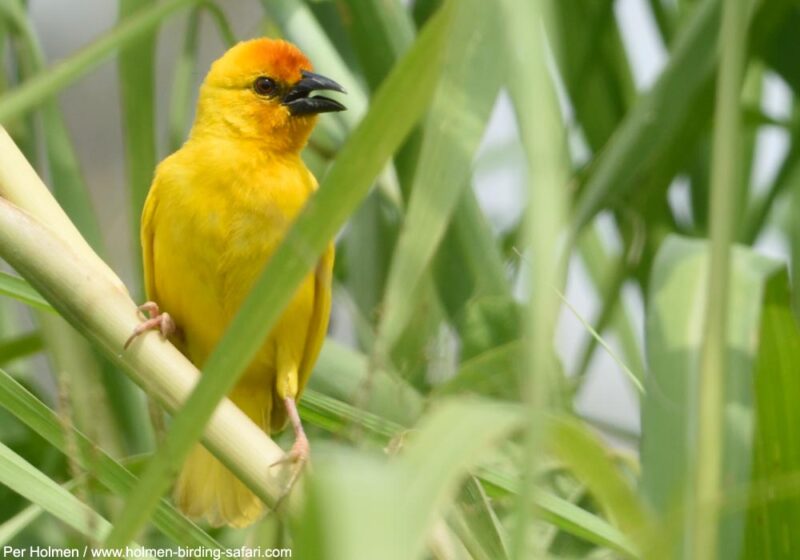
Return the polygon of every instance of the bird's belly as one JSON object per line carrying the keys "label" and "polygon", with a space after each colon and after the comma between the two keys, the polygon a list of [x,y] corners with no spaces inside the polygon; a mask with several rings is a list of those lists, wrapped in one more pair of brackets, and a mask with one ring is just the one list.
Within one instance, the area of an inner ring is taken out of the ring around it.
{"label": "bird's belly", "polygon": [[[210,212],[204,217],[200,216],[171,228],[155,238],[154,251],[155,289],[159,304],[172,315],[180,331],[181,339],[176,342],[195,365],[201,367],[223,335],[268,260],[282,239],[288,224],[285,220],[265,220],[263,214],[240,213],[234,216],[223,216]],[[270,387],[275,375],[276,351],[279,346],[296,346],[299,339],[306,339],[313,311],[314,289],[313,275],[309,275],[300,286],[239,384]]]}

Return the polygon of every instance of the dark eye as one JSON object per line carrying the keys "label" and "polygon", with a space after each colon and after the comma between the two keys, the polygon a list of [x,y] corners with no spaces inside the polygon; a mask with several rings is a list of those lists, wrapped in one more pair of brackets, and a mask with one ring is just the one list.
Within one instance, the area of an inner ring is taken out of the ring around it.
{"label": "dark eye", "polygon": [[265,96],[273,94],[277,89],[277,85],[274,79],[262,76],[256,79],[253,86],[256,93]]}

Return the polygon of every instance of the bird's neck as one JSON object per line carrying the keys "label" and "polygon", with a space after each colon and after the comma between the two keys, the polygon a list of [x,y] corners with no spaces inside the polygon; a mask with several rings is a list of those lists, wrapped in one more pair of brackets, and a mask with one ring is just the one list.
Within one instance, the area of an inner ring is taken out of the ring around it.
{"label": "bird's neck", "polygon": [[213,138],[245,143],[265,152],[280,156],[288,156],[299,155],[305,146],[313,129],[314,122],[307,119],[284,118],[245,101],[238,102],[227,94],[204,89],[197,106],[197,112],[189,139],[198,140],[205,138]]}

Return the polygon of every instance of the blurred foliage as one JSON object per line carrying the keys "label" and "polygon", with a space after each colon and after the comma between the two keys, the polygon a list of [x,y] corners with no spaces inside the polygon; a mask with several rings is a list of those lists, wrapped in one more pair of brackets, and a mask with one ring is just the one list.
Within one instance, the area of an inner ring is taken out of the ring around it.
{"label": "blurred foliage", "polygon": [[[200,396],[175,415],[166,444],[157,452],[142,392],[21,278],[0,272],[0,545],[96,546],[116,523],[115,537],[126,541],[145,522],[137,543],[149,546],[289,546],[303,559],[442,558],[691,558],[698,538],[711,537],[718,558],[798,558],[800,442],[796,409],[800,355],[797,310],[800,226],[790,217],[800,209],[800,128],[795,97],[800,91],[800,5],[794,0],[744,1],[742,84],[721,81],[722,21],[728,6],[721,0],[647,0],[650,40],[665,47],[669,60],[646,91],[637,90],[629,47],[614,0],[254,0],[235,7],[248,12],[251,34],[282,36],[299,44],[319,70],[347,86],[349,112],[322,117],[304,155],[323,186],[292,231],[306,246],[318,248],[338,232],[334,326],[348,343],[329,337],[300,408],[312,440],[314,464],[301,509],[273,516],[246,530],[214,529],[189,522],[162,497],[179,450],[193,443],[230,378],[247,360],[306,270],[287,244],[272,260],[241,320],[234,324],[205,372]],[[134,230],[155,163],[181,144],[191,122],[201,49],[213,32],[225,45],[246,37],[230,23],[231,4],[206,0],[120,0],[116,25],[86,47],[49,64],[23,0],[0,0],[0,122],[47,182],[62,207],[99,255],[123,254],[131,270],[139,270],[138,248],[112,247],[82,171],[94,157],[76,150],[57,97],[113,57],[117,63],[124,144],[126,217]],[[642,382],[640,434],[582,416],[575,406],[593,364],[611,347],[623,370]],[[598,303],[567,367],[552,342],[557,315],[576,312],[560,294],[579,263]],[[724,297],[721,414],[708,420],[701,415],[709,295]],[[493,224],[474,189],[483,170],[514,170],[527,187],[511,223]],[[159,29],[171,17],[183,21],[169,87],[168,114],[155,114]],[[717,433],[720,483],[711,502],[701,502],[693,484],[701,462],[696,440],[704,421]],[[780,130],[789,144],[767,184],[754,184],[764,130]],[[509,143],[482,146],[494,109],[511,101],[518,135]],[[709,241],[717,224],[728,224],[736,242],[729,269],[719,269],[719,247]],[[770,113],[765,90],[781,83],[791,98],[787,116]],[[787,243],[786,258],[766,257],[758,248],[764,237],[777,235]],[[735,158],[720,150],[719,127],[736,124],[734,136]],[[720,91],[741,99],[732,111],[719,111]],[[727,211],[710,197],[714,188],[735,202]],[[736,180],[720,185],[720,169],[736,170]],[[642,309],[630,304],[629,290],[644,294]],[[697,524],[710,510],[712,527]],[[723,274],[727,288],[708,283]]]}

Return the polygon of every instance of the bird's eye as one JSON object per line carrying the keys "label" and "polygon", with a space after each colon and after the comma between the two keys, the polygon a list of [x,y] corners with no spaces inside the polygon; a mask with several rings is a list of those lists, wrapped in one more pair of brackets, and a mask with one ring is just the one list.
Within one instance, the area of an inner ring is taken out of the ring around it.
{"label": "bird's eye", "polygon": [[265,96],[273,94],[277,90],[277,86],[276,81],[268,77],[261,76],[256,79],[253,86],[255,91],[257,94]]}

